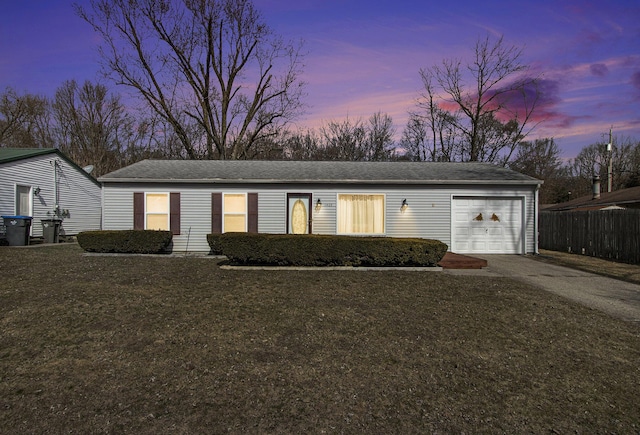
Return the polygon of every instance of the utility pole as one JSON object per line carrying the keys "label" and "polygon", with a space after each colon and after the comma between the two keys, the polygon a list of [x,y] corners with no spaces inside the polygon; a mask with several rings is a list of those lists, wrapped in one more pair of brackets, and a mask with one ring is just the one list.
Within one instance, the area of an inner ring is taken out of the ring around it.
{"label": "utility pole", "polygon": [[608,169],[607,186],[607,190],[609,193],[612,192],[612,157],[613,153],[612,132],[612,128],[610,128],[609,135],[609,141],[607,145],[608,157]]}

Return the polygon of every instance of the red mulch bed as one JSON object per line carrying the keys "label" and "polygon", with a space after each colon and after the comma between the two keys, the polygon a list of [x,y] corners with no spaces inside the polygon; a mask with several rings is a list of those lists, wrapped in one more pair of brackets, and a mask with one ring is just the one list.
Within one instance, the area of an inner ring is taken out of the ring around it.
{"label": "red mulch bed", "polygon": [[487,266],[487,261],[482,259],[472,257],[464,255],[447,252],[442,260],[437,264],[444,269],[480,269]]}

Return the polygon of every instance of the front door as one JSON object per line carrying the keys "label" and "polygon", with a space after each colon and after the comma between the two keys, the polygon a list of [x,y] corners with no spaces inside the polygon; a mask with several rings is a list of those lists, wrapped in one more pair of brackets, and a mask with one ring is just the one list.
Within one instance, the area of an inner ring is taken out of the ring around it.
{"label": "front door", "polygon": [[310,206],[312,202],[310,193],[289,193],[287,196],[287,234],[311,234],[311,217]]}

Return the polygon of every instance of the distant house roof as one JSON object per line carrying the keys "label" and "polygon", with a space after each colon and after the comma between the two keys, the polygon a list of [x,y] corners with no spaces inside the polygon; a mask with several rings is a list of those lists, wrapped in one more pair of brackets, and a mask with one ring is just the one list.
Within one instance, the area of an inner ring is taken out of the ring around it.
{"label": "distant house roof", "polygon": [[624,189],[611,192],[601,193],[599,198],[594,199],[592,194],[585,196],[566,202],[542,207],[542,211],[561,211],[596,210],[613,207],[634,208],[640,208],[640,186]]}
{"label": "distant house roof", "polygon": [[85,176],[97,185],[101,185],[98,181],[56,148],[6,148],[0,147],[0,164],[12,162],[48,154],[53,154],[64,160],[79,171]]}
{"label": "distant house roof", "polygon": [[541,181],[506,168],[486,163],[378,162],[293,161],[266,161],[182,160],[145,160],[102,176],[98,181],[107,182],[137,182],[228,183],[306,183],[399,184],[465,184],[474,183],[504,185],[539,185]]}
{"label": "distant house roof", "polygon": [[41,155],[49,154],[58,152],[58,150],[51,148],[0,148],[0,163],[5,163]]}

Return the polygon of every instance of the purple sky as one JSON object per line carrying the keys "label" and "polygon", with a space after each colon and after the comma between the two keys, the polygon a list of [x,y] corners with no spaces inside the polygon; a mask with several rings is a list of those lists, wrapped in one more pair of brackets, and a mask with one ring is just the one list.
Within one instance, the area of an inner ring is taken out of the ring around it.
{"label": "purple sky", "polygon": [[[300,127],[317,127],[330,120],[367,118],[378,110],[392,116],[399,136],[421,90],[419,69],[440,63],[444,58],[468,58],[478,37],[504,35],[506,44],[524,47],[524,60],[541,79],[545,102],[538,113],[543,120],[530,137],[555,137],[564,157],[574,157],[582,147],[601,140],[612,126],[615,135],[640,139],[640,4],[637,0],[565,1],[554,0],[522,1],[459,1],[397,0],[393,1],[325,0],[254,0],[274,30],[289,39],[304,39],[307,53],[304,79],[307,83],[307,114],[295,123]],[[66,79],[100,81],[97,48],[99,41],[89,26],[73,14],[72,0],[21,0],[4,2],[0,16],[0,89],[10,86],[20,91],[50,96]]]}

